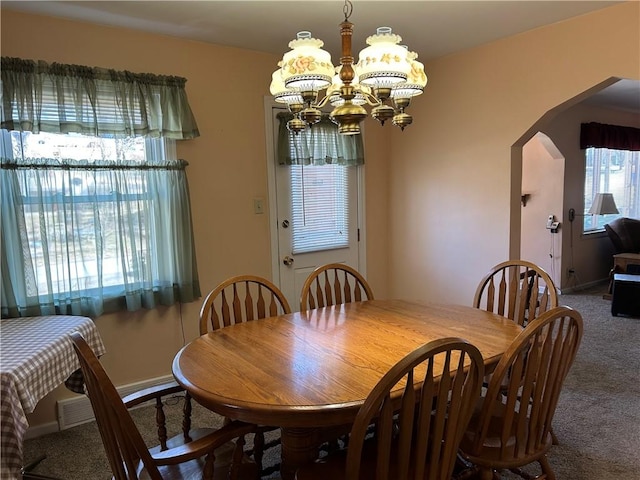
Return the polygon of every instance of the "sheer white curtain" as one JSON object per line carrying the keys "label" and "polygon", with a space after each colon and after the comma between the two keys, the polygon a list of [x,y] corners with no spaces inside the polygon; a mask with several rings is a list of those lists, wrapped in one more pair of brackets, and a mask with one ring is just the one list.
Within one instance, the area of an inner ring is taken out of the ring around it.
{"label": "sheer white curtain", "polygon": [[52,64],[2,57],[2,84],[3,92],[0,164],[0,211],[1,309],[3,317],[55,314],[73,314],[97,316],[104,312],[126,309],[131,310],[192,301],[200,296],[185,161],[175,159],[174,139],[193,138],[199,134],[184,92],[185,79],[69,65]]}

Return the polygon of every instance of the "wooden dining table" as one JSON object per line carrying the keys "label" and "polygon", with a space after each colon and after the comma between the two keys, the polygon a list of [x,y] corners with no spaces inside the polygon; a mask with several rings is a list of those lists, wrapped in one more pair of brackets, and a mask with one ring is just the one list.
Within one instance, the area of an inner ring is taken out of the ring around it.
{"label": "wooden dining table", "polygon": [[284,480],[294,479],[296,468],[317,458],[319,443],[327,430],[352,423],[360,407],[374,386],[393,365],[410,352],[432,340],[448,337],[464,338],[480,350],[487,368],[491,370],[521,330],[520,326],[502,316],[467,306],[422,303],[400,300],[370,300],[281,315],[222,328],[195,339],[180,350],[173,361],[173,373],[177,381],[204,407],[227,417],[257,424],[281,427],[281,475]]}

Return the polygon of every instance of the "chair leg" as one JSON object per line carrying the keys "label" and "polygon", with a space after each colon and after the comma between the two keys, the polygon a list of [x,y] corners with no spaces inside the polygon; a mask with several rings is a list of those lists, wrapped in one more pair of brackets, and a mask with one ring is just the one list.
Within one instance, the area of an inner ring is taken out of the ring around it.
{"label": "chair leg", "polygon": [[554,472],[550,464],[546,455],[544,455],[539,459],[539,463],[541,467],[543,474],[547,480],[556,480],[556,477]]}
{"label": "chair leg", "polygon": [[[238,480],[240,477],[240,467],[244,453],[245,440],[244,436],[240,436],[236,441],[235,448],[232,457],[232,461],[229,473],[227,478],[231,480]],[[259,469],[257,472],[258,479],[259,477]]]}
{"label": "chair leg", "polygon": [[168,449],[167,444],[166,416],[164,412],[164,405],[161,397],[156,397],[156,417],[157,435],[159,443],[160,443],[161,451],[165,451]]}
{"label": "chair leg", "polygon": [[494,480],[494,477],[495,478],[493,469],[481,467],[480,470],[480,479],[483,480]]}
{"label": "chair leg", "polygon": [[186,444],[192,440],[190,436],[191,424],[192,405],[191,401],[191,397],[189,393],[185,392],[184,402],[183,409],[183,417],[182,426],[184,439]]}
{"label": "chair leg", "polygon": [[559,441],[553,429],[553,427],[550,428],[550,432],[552,439],[552,444],[554,445],[558,445],[559,443]]}
{"label": "chair leg", "polygon": [[512,468],[508,470],[512,471],[511,472],[516,474],[522,478],[526,480],[535,480],[545,478],[544,476],[539,476],[533,475],[533,476],[523,471],[522,469],[518,468]]}
{"label": "chair leg", "polygon": [[263,466],[262,462],[263,458],[265,443],[264,433],[262,431],[258,431],[254,434],[253,457],[254,461],[258,467],[259,471],[263,471]]}
{"label": "chair leg", "polygon": [[21,472],[23,480],[61,480],[59,478],[31,472],[31,470],[37,467],[42,461],[46,459],[46,455],[42,455],[27,465],[23,467]]}
{"label": "chair leg", "polygon": [[479,471],[477,467],[473,466],[464,469],[460,471],[452,476],[452,480],[474,480],[479,478]]}

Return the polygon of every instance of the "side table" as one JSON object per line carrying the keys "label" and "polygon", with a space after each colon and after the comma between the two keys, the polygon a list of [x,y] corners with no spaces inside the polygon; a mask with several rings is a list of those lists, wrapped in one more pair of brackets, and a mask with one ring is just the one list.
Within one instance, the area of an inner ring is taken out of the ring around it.
{"label": "side table", "polygon": [[640,275],[634,275],[615,273],[614,276],[613,295],[611,307],[611,312],[614,317],[620,314],[634,316],[640,316]]}
{"label": "side table", "polygon": [[610,274],[610,280],[609,284],[608,293],[603,296],[604,300],[605,299],[611,300],[612,296],[613,288],[614,274],[619,273],[626,273],[629,265],[637,265],[640,269],[640,253],[621,253],[613,256],[614,260],[614,264]]}

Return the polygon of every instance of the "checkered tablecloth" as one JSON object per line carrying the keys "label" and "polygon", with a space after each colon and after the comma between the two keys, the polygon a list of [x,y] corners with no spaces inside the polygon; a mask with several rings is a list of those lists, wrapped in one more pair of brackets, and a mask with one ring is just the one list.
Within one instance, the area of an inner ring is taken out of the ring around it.
{"label": "checkered tablecloth", "polygon": [[93,321],[88,317],[59,315],[2,319],[0,323],[0,372],[1,376],[0,393],[0,479],[19,479],[23,456],[23,438],[28,426],[26,414],[33,412],[38,401],[66,380],[67,387],[77,392],[83,392],[81,376],[78,370],[80,366],[68,334],[77,330],[83,335],[98,357],[105,352],[103,342]]}

